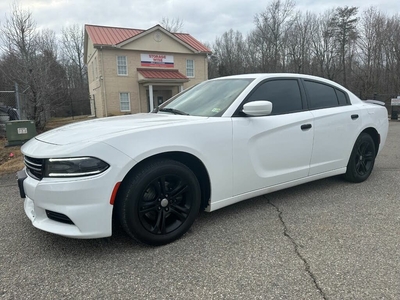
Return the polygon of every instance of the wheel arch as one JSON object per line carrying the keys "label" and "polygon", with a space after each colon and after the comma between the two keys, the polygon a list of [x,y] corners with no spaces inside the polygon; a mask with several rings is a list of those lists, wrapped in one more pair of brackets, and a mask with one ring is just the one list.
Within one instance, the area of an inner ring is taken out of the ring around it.
{"label": "wheel arch", "polygon": [[366,133],[370,135],[374,142],[375,148],[375,155],[376,157],[379,149],[380,141],[380,136],[378,132],[375,128],[371,127],[368,127],[362,131],[362,133]]}
{"label": "wheel arch", "polygon": [[[200,210],[204,210],[208,206],[211,195],[211,187],[209,175],[207,170],[205,166],[201,160],[197,157],[192,154],[186,152],[176,151],[171,151],[157,154],[150,156],[142,160],[133,166],[125,176],[122,181],[121,185],[128,180],[131,175],[135,173],[135,171],[143,165],[153,160],[160,159],[169,159],[180,162],[186,166],[193,171],[197,178],[199,182],[201,191],[201,203]],[[119,194],[117,192],[116,201],[118,203]]]}

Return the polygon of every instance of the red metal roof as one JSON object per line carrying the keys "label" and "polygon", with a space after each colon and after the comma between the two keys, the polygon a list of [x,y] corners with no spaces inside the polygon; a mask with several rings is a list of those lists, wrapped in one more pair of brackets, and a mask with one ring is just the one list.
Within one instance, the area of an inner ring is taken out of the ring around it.
{"label": "red metal roof", "polygon": [[93,25],[85,25],[86,30],[88,34],[94,45],[116,45],[144,31],[142,30],[125,28],[109,27]]}
{"label": "red metal roof", "polygon": [[[110,27],[106,26],[90,25],[85,25],[85,28],[88,34],[94,45],[117,45],[137,35],[146,31],[146,30],[128,28]],[[211,51],[201,43],[189,34],[183,33],[170,33],[181,41],[197,51],[207,53]]]}
{"label": "red metal roof", "polygon": [[211,52],[209,49],[200,42],[190,35],[185,33],[173,33],[177,38],[189,45],[193,48],[200,52],[207,52],[205,53]]}
{"label": "red metal roof", "polygon": [[188,78],[177,70],[165,69],[151,69],[137,68],[138,72],[146,78],[149,79],[188,79]]}

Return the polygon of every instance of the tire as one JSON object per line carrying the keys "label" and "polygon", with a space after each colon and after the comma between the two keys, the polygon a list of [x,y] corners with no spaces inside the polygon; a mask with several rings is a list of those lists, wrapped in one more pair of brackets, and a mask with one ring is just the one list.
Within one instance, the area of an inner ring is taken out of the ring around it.
{"label": "tire", "polygon": [[373,169],[375,161],[376,153],[375,144],[372,138],[369,134],[365,133],[361,133],[357,139],[354,146],[347,166],[347,170],[344,176],[346,180],[351,182],[358,183],[365,181],[370,175]]}
{"label": "tire", "polygon": [[140,242],[151,245],[161,245],[169,243],[179,238],[188,231],[198,214],[200,209],[201,199],[201,192],[199,183],[194,173],[187,167],[183,164],[173,160],[165,159],[154,160],[142,166],[126,179],[122,184],[120,194],[116,208],[119,219],[124,230],[132,237]]}

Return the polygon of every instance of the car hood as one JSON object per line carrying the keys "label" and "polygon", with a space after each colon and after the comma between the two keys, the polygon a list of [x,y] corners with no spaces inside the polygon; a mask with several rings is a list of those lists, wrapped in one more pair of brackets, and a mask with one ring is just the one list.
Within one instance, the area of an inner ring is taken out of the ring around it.
{"label": "car hood", "polygon": [[101,141],[107,139],[107,137],[114,136],[120,134],[157,127],[172,126],[183,123],[194,122],[207,118],[203,117],[185,116],[166,114],[142,113],[140,114],[94,119],[89,121],[80,122],[60,127],[39,135],[34,139],[47,143],[57,145],[64,145],[82,142],[93,141]]}

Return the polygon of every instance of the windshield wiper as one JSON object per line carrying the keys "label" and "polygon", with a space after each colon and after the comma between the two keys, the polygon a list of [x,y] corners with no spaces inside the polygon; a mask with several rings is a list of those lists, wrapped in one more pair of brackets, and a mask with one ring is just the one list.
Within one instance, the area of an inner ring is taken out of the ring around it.
{"label": "windshield wiper", "polygon": [[171,108],[162,108],[157,111],[166,112],[170,112],[177,115],[189,115],[188,113],[181,111],[177,109]]}

